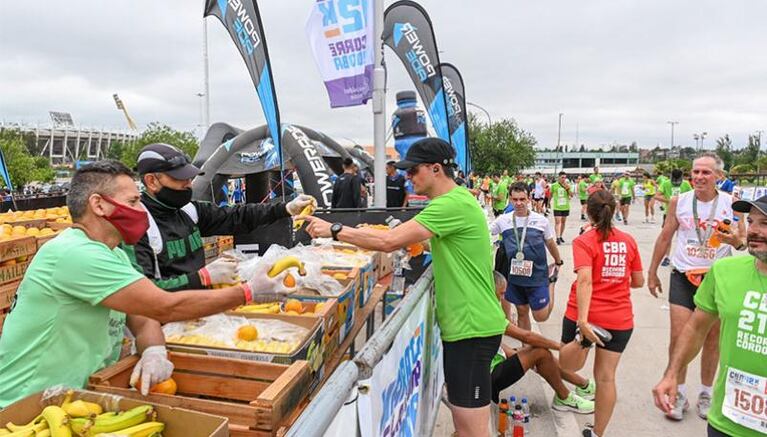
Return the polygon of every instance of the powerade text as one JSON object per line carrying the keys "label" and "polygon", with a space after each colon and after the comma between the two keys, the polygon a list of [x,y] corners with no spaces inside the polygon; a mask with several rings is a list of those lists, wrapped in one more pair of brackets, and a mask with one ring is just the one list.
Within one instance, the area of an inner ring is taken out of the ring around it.
{"label": "powerade text", "polygon": [[240,43],[251,56],[254,50],[259,45],[261,41],[256,24],[253,19],[248,13],[243,3],[243,0],[228,0],[228,4],[231,6],[235,13],[234,26],[236,35]]}
{"label": "powerade text", "polygon": [[429,56],[425,51],[417,33],[416,28],[409,23],[404,23],[402,29],[403,34],[405,38],[412,47],[405,55],[408,61],[421,82],[424,82],[428,79],[436,75],[436,70]]}

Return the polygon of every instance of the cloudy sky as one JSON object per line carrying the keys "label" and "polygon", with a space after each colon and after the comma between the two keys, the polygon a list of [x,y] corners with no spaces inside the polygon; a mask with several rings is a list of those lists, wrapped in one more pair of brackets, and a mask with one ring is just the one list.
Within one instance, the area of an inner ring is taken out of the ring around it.
{"label": "cloudy sky", "polygon": [[[589,146],[637,141],[641,146],[669,145],[669,120],[679,121],[675,143],[693,145],[692,133],[707,131],[707,146],[712,146],[716,137],[729,133],[736,145],[742,145],[750,133],[767,128],[767,21],[767,3],[755,0],[638,0],[528,1],[512,0],[419,0],[432,16],[442,61],[454,63],[463,73],[469,101],[486,108],[494,119],[515,118],[523,128],[532,132],[542,147],[556,144],[558,113],[563,112],[562,143],[575,143],[577,129],[580,142]],[[183,130],[195,130],[200,122],[200,99],[196,94],[202,90],[202,0],[66,0],[45,0],[30,2],[3,2],[0,12],[0,120],[20,122],[48,122],[48,110],[72,112],[75,122],[84,126],[123,128],[126,123],[110,97],[117,91],[139,125],[158,120]],[[310,126],[340,140],[349,138],[361,143],[372,143],[372,118],[370,106],[332,110],[303,30],[312,0],[259,0],[283,121]],[[263,115],[246,69],[224,28],[211,17],[208,24],[211,89],[211,121],[224,121],[245,128],[263,124]],[[393,111],[395,91],[413,88],[399,60],[387,49],[389,99],[386,112]]]}

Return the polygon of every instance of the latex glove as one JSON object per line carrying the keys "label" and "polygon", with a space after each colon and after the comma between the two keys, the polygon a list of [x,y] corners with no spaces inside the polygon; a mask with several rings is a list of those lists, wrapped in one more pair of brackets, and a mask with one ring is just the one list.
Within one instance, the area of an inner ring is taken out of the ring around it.
{"label": "latex glove", "polygon": [[283,283],[284,278],[288,273],[287,269],[274,277],[270,278],[267,273],[273,267],[268,263],[261,262],[255,269],[251,278],[247,278],[247,283],[250,288],[253,295],[274,293],[277,294],[289,294],[295,291],[295,287],[291,288],[286,287]]}
{"label": "latex glove", "polygon": [[230,284],[238,282],[237,264],[238,265],[236,258],[222,256],[198,271],[203,285],[208,286],[216,284]]}
{"label": "latex glove", "polygon": [[305,207],[311,204],[317,205],[316,199],[312,196],[304,194],[301,194],[286,204],[286,209],[288,213],[292,216],[298,215],[302,212]]}
{"label": "latex glove", "polygon": [[171,378],[174,369],[174,365],[167,357],[167,351],[165,346],[158,345],[146,348],[143,352],[139,361],[134,368],[130,378],[130,385],[135,387],[140,377],[141,387],[141,394],[145,396],[149,393],[149,389],[153,386],[170,378]]}

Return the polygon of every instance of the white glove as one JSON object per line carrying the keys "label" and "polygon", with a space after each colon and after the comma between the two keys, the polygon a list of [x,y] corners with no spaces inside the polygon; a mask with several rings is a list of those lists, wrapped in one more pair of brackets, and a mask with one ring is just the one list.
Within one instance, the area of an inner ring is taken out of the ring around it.
{"label": "white glove", "polygon": [[300,214],[305,207],[311,204],[317,205],[316,199],[312,196],[304,194],[301,194],[286,204],[286,210],[291,216],[295,216]]}
{"label": "white glove", "polygon": [[273,293],[280,294],[289,294],[295,291],[295,288],[289,288],[284,285],[283,280],[288,273],[287,269],[274,277],[270,278],[267,273],[273,267],[267,263],[261,262],[255,269],[251,278],[248,278],[247,284],[250,288],[253,295]]}
{"label": "white glove", "polygon": [[222,256],[206,266],[198,272],[202,281],[203,285],[208,286],[216,284],[231,284],[237,282],[237,259],[230,257]]}
{"label": "white glove", "polygon": [[167,351],[165,346],[158,345],[149,347],[144,350],[140,359],[134,368],[130,378],[130,385],[134,387],[140,378],[141,382],[141,394],[146,397],[151,387],[170,378],[171,378],[174,369],[174,365],[167,357]]}

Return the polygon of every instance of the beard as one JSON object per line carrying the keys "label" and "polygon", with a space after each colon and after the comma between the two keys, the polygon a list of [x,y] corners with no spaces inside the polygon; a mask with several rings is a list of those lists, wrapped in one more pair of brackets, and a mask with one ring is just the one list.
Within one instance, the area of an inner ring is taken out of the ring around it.
{"label": "beard", "polygon": [[[749,246],[748,253],[756,258],[761,261],[767,263],[767,251],[761,251],[753,249]],[[767,245],[767,239],[750,235],[747,235],[747,243],[755,242],[766,243]]]}

